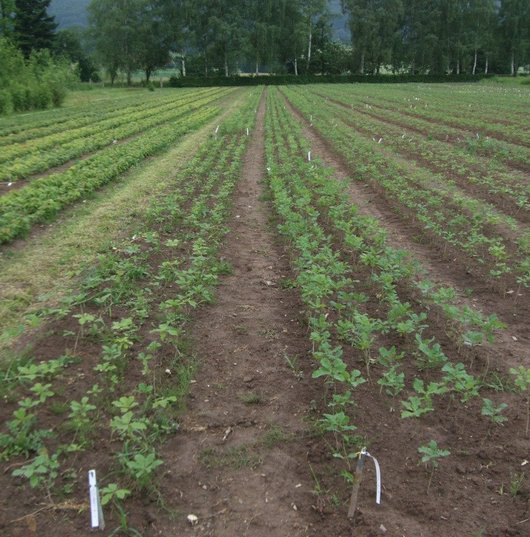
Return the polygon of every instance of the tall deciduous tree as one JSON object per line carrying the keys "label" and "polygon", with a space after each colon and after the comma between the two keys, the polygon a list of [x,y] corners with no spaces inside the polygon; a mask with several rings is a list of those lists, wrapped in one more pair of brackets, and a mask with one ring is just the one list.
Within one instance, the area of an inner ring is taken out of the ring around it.
{"label": "tall deciduous tree", "polygon": [[504,47],[505,53],[508,53],[508,59],[511,75],[516,76],[519,67],[528,56],[530,45],[530,0],[501,0],[500,13],[500,23],[504,40]]}
{"label": "tall deciduous tree", "polygon": [[300,13],[303,23],[306,27],[307,35],[307,39],[306,70],[309,71],[313,54],[313,46],[315,26],[321,17],[325,17],[327,13],[327,4],[326,0],[300,0]]}
{"label": "tall deciduous tree", "polygon": [[53,47],[54,33],[57,25],[54,21],[54,17],[48,15],[47,10],[51,0],[15,0],[14,37],[16,42],[26,57],[30,55],[33,50],[48,49]]}
{"label": "tall deciduous tree", "polygon": [[353,52],[355,56],[356,65],[356,70],[361,74],[365,74],[366,61],[372,50],[378,31],[378,23],[376,13],[376,0],[342,0],[343,11],[349,15],[349,26],[351,34]]}
{"label": "tall deciduous tree", "polygon": [[477,72],[479,55],[481,52],[484,58],[484,72],[488,71],[489,58],[495,46],[495,29],[496,17],[495,0],[469,0],[466,4],[465,22],[466,42],[467,47],[472,55],[472,66],[471,71],[474,76]]}
{"label": "tall deciduous tree", "polygon": [[0,0],[0,36],[10,38],[13,34],[13,20],[15,13],[15,0]]}
{"label": "tall deciduous tree", "polygon": [[92,35],[95,41],[96,51],[101,62],[107,69],[113,83],[119,69],[123,70],[127,77],[127,83],[131,84],[132,73],[137,69],[143,69],[148,81],[153,70],[169,61],[169,52],[173,36],[164,11],[165,3],[154,0],[93,0],[89,7],[89,18]]}

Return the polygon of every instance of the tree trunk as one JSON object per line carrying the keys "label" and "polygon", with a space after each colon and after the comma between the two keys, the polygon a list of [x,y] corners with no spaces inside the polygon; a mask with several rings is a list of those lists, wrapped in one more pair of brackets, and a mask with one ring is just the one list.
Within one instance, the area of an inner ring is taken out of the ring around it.
{"label": "tree trunk", "polygon": [[309,21],[309,28],[308,43],[307,58],[306,71],[309,72],[310,65],[312,52],[312,29],[311,18]]}
{"label": "tree trunk", "polygon": [[182,77],[186,77],[186,66],[185,59],[184,55],[182,55],[181,60],[181,73]]}
{"label": "tree trunk", "polygon": [[227,53],[225,51],[224,56],[224,65],[225,77],[227,77],[229,76],[229,72],[228,63]]}
{"label": "tree trunk", "polygon": [[295,76],[298,76],[298,69],[297,58],[295,58],[294,61],[294,68]]}
{"label": "tree trunk", "polygon": [[485,61],[485,67],[484,74],[488,74],[489,63],[489,59],[487,54],[486,56]]}
{"label": "tree trunk", "polygon": [[260,56],[256,55],[255,64],[255,75],[258,76],[259,74],[259,57]]}
{"label": "tree trunk", "polygon": [[515,63],[515,52],[516,51],[512,50],[511,57],[511,75],[515,77],[517,73]]}
{"label": "tree trunk", "polygon": [[363,50],[361,54],[360,72],[361,76],[362,75],[364,74],[365,62],[365,51]]}
{"label": "tree trunk", "polygon": [[458,57],[456,61],[456,74],[459,75],[460,73],[460,58]]}
{"label": "tree trunk", "polygon": [[146,84],[148,85],[150,81],[151,72],[152,72],[150,68],[146,68],[145,70],[146,80]]}
{"label": "tree trunk", "polygon": [[474,75],[476,74],[477,62],[478,53],[476,48],[475,47],[474,54],[474,61],[473,65],[472,74]]}
{"label": "tree trunk", "polygon": [[132,72],[130,68],[127,68],[127,86],[131,86],[132,84]]}

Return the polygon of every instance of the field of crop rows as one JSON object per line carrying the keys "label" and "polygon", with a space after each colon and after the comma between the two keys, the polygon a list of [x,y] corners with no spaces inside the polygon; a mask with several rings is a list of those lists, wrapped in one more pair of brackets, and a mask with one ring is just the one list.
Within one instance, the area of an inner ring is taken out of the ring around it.
{"label": "field of crop rows", "polygon": [[[91,536],[87,472],[96,469],[108,535],[317,536],[525,536],[530,530],[530,89],[486,85],[359,85],[128,91],[51,111],[14,116],[0,121],[0,392],[2,396],[0,518],[2,536]],[[363,447],[379,460],[382,474],[382,504],[375,504],[376,474],[368,458],[361,483],[355,467]]]}

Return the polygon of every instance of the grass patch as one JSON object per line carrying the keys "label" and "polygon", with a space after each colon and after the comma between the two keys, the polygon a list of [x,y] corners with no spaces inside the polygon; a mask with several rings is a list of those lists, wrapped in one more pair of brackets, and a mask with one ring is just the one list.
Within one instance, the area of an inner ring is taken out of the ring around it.
{"label": "grass patch", "polygon": [[294,434],[285,431],[280,425],[272,424],[265,433],[261,436],[260,442],[265,448],[270,449],[276,446],[290,441],[294,439]]}
{"label": "grass patch", "polygon": [[250,392],[240,395],[240,399],[244,404],[249,405],[258,405],[263,403],[263,398],[259,393],[253,392]]}
{"label": "grass patch", "polygon": [[237,469],[249,468],[253,469],[261,465],[263,461],[259,454],[255,452],[247,446],[237,446],[224,451],[213,448],[208,448],[202,451],[199,456],[200,463],[209,469],[215,468],[226,467]]}

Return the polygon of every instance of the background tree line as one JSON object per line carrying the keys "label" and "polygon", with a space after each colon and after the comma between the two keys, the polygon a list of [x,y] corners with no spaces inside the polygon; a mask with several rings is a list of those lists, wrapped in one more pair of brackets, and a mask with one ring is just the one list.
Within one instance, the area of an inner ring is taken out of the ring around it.
{"label": "background tree line", "polygon": [[129,83],[135,70],[143,70],[147,82],[154,70],[171,62],[179,67],[182,75],[232,75],[241,72],[268,72],[300,74],[337,74],[349,72],[363,74],[386,72],[421,74],[468,73],[491,72],[516,74],[519,68],[530,65],[530,0],[341,0],[342,9],[348,21],[351,39],[347,44],[333,39],[330,0],[92,0],[89,6],[89,28],[85,31],[64,30],[57,32],[54,20],[46,13],[51,0],[0,0],[0,33],[20,50],[27,60],[35,50],[49,49],[54,57],[62,56],[78,66],[82,80],[97,79],[94,62],[105,68],[113,82],[119,73],[124,73]]}
{"label": "background tree line", "polygon": [[228,76],[240,72],[268,72],[301,74],[320,73],[324,74],[349,72],[362,74],[379,73],[382,69],[417,74],[498,72],[516,74],[519,67],[530,64],[530,0],[341,0],[342,9],[349,21],[351,40],[349,46],[333,40],[329,2],[324,0],[115,0],[92,0],[89,9],[90,30],[98,59],[114,77],[120,69],[129,77],[135,69],[144,69],[147,80],[153,70],[169,61],[170,52],[184,74],[202,75],[219,74]]}

